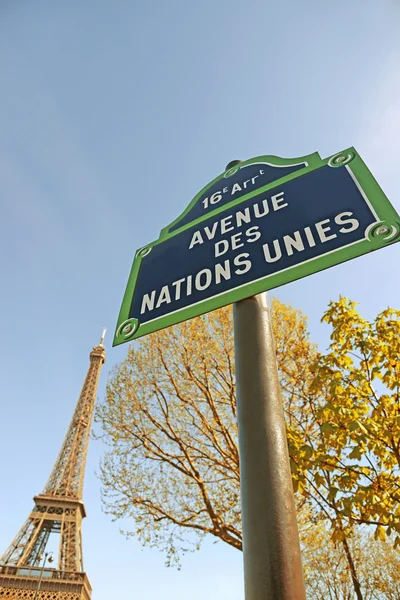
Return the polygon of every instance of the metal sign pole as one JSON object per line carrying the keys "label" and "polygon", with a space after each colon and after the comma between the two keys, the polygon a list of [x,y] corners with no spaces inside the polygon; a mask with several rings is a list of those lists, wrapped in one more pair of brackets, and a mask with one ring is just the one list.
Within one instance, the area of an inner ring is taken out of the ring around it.
{"label": "metal sign pole", "polygon": [[285,427],[273,336],[267,301],[267,294],[263,293],[233,304],[235,343],[235,357],[237,388],[237,411],[239,439],[245,589],[245,600],[305,600],[305,594],[295,508]]}

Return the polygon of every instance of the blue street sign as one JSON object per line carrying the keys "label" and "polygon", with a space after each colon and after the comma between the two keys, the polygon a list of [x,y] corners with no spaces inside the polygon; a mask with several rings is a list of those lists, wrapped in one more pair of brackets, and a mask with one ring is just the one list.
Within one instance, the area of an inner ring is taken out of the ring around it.
{"label": "blue street sign", "polygon": [[313,161],[298,159],[297,164],[273,166],[254,159],[232,169],[202,190],[179,219],[163,231],[160,239],[137,252],[120,315],[114,343],[118,344],[288,282],[360,255],[399,239],[400,219],[353,148],[335,157],[323,161],[312,154]]}

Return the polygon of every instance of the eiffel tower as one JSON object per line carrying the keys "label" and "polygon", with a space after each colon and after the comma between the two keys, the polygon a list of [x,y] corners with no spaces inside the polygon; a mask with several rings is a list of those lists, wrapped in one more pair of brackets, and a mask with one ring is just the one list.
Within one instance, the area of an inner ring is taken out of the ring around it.
{"label": "eiffel tower", "polygon": [[[82,498],[86,458],[100,372],[105,361],[104,330],[99,345],[93,348],[90,354],[90,365],[69,427],[59,454],[49,478],[42,493],[34,497],[34,507],[13,541],[0,560],[0,598],[32,600],[91,600],[91,587],[83,566],[81,525],[86,513]],[[50,535],[55,532],[59,534],[59,541],[57,569],[49,568],[46,564],[46,548]]]}

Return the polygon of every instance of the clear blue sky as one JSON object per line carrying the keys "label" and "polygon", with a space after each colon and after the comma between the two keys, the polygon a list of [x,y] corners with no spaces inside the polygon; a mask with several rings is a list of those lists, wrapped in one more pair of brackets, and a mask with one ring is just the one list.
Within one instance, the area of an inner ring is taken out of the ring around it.
{"label": "clear blue sky", "polygon": [[[158,237],[159,231],[179,215],[199,189],[221,172],[229,160],[267,154],[293,158],[318,150],[323,158],[354,144],[393,203],[400,210],[399,158],[400,154],[400,5],[394,0],[356,0],[330,3],[313,0],[269,2],[264,0],[201,0],[104,1],[2,0],[0,11],[0,61],[1,83],[0,117],[1,289],[1,392],[0,441],[2,493],[0,497],[0,554],[4,551],[32,508],[32,496],[42,490],[60,446],[87,369],[89,351],[99,338],[103,324],[109,328],[107,358],[98,395],[103,396],[108,370],[126,354],[126,347],[110,348],[111,337],[135,249]],[[170,600],[243,600],[241,553],[210,541],[201,551],[184,559],[182,572],[164,568],[164,555],[121,537],[118,525],[101,512],[99,482],[95,474],[103,449],[100,442],[91,442],[84,495],[88,516],[84,524],[85,567],[94,589],[93,600],[144,598]],[[370,318],[388,305],[399,307],[399,244],[276,290],[277,297],[307,312],[312,336],[324,349],[330,331],[318,322],[330,299],[345,295],[360,302],[363,314]]]}

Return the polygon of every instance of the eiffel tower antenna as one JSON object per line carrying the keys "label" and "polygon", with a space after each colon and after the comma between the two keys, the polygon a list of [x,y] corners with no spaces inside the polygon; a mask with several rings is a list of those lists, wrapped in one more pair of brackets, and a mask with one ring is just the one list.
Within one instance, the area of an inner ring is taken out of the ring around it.
{"label": "eiffel tower antenna", "polygon": [[[83,566],[81,521],[86,515],[83,499],[83,491],[84,477],[89,440],[100,372],[105,360],[104,338],[106,329],[103,329],[101,340],[91,351],[89,368],[70,424],[59,454],[42,493],[34,497],[34,507],[13,541],[0,560],[0,598],[32,600],[89,600],[91,596],[91,587]],[[43,559],[50,534],[54,532],[59,533],[59,543],[57,569],[47,569]]]}

